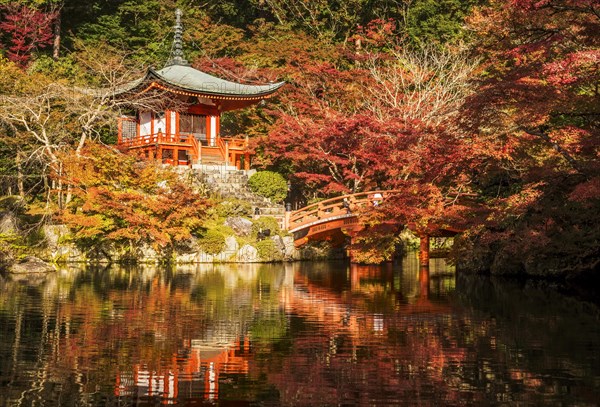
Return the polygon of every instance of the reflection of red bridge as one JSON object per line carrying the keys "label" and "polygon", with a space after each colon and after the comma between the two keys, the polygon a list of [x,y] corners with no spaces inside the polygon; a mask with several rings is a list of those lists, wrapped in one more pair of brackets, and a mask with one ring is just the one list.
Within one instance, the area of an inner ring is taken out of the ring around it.
{"label": "reflection of red bridge", "polygon": [[[447,381],[448,368],[465,366],[469,356],[466,349],[456,342],[447,339],[448,332],[455,324],[452,306],[447,302],[429,298],[429,268],[411,270],[410,287],[403,287],[390,263],[385,266],[369,266],[351,265],[348,271],[350,286],[337,287],[329,271],[324,271],[315,278],[300,272],[295,272],[293,290],[288,291],[284,301],[286,314],[311,322],[309,326],[318,326],[318,335],[296,334],[290,347],[293,351],[290,357],[283,359],[273,367],[265,366],[262,370],[279,391],[281,405],[374,405],[385,402],[374,398],[374,392],[394,391],[398,394],[397,405],[409,399],[425,405],[430,404],[417,396],[409,396],[411,389],[433,387],[438,391],[449,394],[445,400],[448,404],[460,404],[459,392],[449,391],[456,382],[449,385]],[[411,292],[410,298],[402,298],[402,294]],[[447,321],[440,324],[434,321]]]}
{"label": "reflection of red bridge", "polygon": [[[364,227],[360,215],[372,210],[391,196],[401,192],[397,190],[378,190],[346,195],[322,201],[302,208],[291,213],[287,223],[289,232],[293,233],[295,246],[299,247],[310,241],[321,240],[327,240],[339,246],[344,245],[347,236],[353,235]],[[430,227],[426,233],[417,233],[421,239],[421,250],[424,261],[428,262],[429,242],[429,237],[449,237],[458,234],[461,230],[448,227]],[[415,230],[414,226],[408,225],[410,229]]]}

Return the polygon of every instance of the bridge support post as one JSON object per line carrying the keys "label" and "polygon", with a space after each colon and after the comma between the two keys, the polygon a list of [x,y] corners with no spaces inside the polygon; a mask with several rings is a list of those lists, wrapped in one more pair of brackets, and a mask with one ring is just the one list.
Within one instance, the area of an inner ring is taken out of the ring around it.
{"label": "bridge support post", "polygon": [[420,250],[419,254],[420,266],[423,267],[429,267],[429,259],[430,243],[430,239],[429,235],[425,234],[421,234],[420,237]]}
{"label": "bridge support post", "polygon": [[351,236],[347,237],[345,247],[347,259],[348,258],[352,264],[353,260],[353,255],[351,247],[353,240]]}
{"label": "bridge support post", "polygon": [[355,263],[350,263],[350,274],[351,290],[353,291],[358,289],[360,285],[360,278],[359,274],[358,265]]}

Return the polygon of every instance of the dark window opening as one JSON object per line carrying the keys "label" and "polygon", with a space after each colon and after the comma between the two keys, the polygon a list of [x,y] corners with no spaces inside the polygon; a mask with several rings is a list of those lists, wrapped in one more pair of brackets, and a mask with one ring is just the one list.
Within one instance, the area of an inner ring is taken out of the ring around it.
{"label": "dark window opening", "polygon": [[170,160],[171,162],[173,159],[173,153],[174,153],[172,149],[163,149],[162,152],[162,162],[165,163]]}
{"label": "dark window opening", "polygon": [[131,140],[137,136],[137,124],[135,120],[135,118],[131,118],[127,117],[129,118],[121,118],[121,123],[122,139],[125,140]]}
{"label": "dark window opening", "polygon": [[193,134],[198,141],[204,145],[207,145],[206,124],[206,116],[204,115],[180,114],[179,127],[179,132],[185,134]]}
{"label": "dark window opening", "polygon": [[189,160],[188,152],[185,150],[179,150],[178,153],[178,160],[181,165],[183,162],[187,164]]}

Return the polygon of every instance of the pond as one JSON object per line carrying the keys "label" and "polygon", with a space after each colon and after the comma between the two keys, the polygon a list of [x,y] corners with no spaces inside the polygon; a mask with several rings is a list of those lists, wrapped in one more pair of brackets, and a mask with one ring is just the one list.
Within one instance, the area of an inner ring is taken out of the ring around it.
{"label": "pond", "polygon": [[561,293],[540,283],[509,281],[457,273],[441,259],[433,259],[429,271],[419,269],[416,254],[410,254],[401,262],[379,266],[358,266],[345,263],[300,263],[269,265],[195,265],[169,269],[151,266],[99,268],[72,266],[34,281],[0,277],[0,406],[63,406],[254,405],[258,406],[469,405],[595,405],[600,399],[600,311],[596,305]]}

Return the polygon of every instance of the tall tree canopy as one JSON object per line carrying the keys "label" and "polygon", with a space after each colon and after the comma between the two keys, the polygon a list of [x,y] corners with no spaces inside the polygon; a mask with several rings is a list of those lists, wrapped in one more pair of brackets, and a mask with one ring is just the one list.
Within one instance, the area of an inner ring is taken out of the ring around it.
{"label": "tall tree canopy", "polygon": [[65,177],[65,151],[81,155],[90,139],[106,141],[114,131],[109,125],[124,106],[64,89],[102,86],[107,67],[121,66],[120,72],[128,73],[140,66],[162,67],[169,57],[175,7],[183,8],[185,56],[194,67],[227,79],[248,83],[286,80],[286,90],[267,104],[223,115],[223,134],[251,136],[258,165],[287,175],[300,202],[377,188],[402,190],[369,217],[370,233],[387,238],[394,232],[381,227],[388,219],[423,230],[453,224],[465,228],[462,256],[473,267],[558,273],[573,268],[590,270],[598,266],[599,163],[599,6],[596,0],[383,0],[318,1],[262,0],[234,0],[194,2],[175,0],[95,0],[84,3],[74,0],[0,0],[0,42],[3,56],[0,81],[1,94],[0,166],[7,181],[2,187],[4,193],[34,191],[48,201],[69,207],[69,198],[93,198],[84,194],[75,196],[74,181]]}
{"label": "tall tree canopy", "polygon": [[599,257],[600,171],[599,155],[600,137],[600,69],[600,19],[598,2],[591,0],[557,0],[537,1],[522,0],[518,1],[492,1],[489,6],[477,10],[469,21],[479,40],[475,51],[485,57],[485,69],[478,92],[465,107],[464,123],[484,141],[489,159],[484,167],[480,168],[476,181],[487,203],[496,209],[487,229],[476,235],[476,247],[492,248],[481,255],[488,259],[482,264],[496,263],[500,267],[510,266],[516,270],[526,268],[529,272],[556,273],[574,268],[592,270],[598,266]]}

